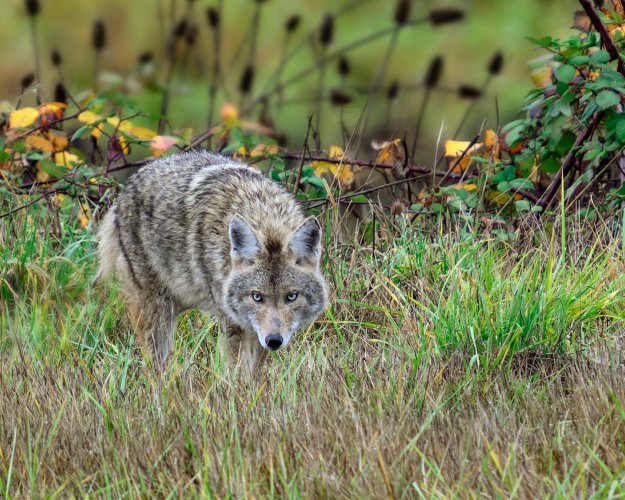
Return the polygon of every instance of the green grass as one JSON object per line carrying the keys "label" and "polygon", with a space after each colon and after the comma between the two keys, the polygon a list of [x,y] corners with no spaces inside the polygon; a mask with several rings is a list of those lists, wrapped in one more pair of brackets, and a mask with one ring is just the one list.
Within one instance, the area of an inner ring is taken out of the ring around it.
{"label": "green grass", "polygon": [[400,220],[377,240],[375,257],[369,248],[348,244],[333,232],[339,225],[328,217],[327,274],[333,289],[332,305],[314,326],[299,335],[287,350],[273,356],[254,380],[228,377],[215,350],[218,327],[213,320],[192,312],[180,318],[173,363],[162,378],[149,371],[136,345],[116,289],[92,290],[90,283],[96,266],[91,229],[79,229],[60,217],[60,237],[54,235],[52,221],[35,208],[0,222],[0,489],[2,496],[230,496],[430,497],[451,496],[611,496],[625,494],[625,403],[623,333],[625,294],[623,247],[607,226],[588,227],[572,220],[563,231],[556,220],[553,236],[535,228],[522,228],[520,241],[507,243],[460,228],[407,226]]}

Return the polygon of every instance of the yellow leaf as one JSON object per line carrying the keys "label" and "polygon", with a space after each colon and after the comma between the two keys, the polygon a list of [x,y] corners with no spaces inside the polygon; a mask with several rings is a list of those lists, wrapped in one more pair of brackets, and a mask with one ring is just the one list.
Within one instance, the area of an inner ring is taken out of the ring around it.
{"label": "yellow leaf", "polygon": [[50,179],[50,175],[46,172],[44,171],[40,168],[38,168],[36,176],[37,181],[41,182],[45,182],[49,180]]}
{"label": "yellow leaf", "polygon": [[327,172],[331,170],[332,166],[330,163],[321,161],[314,161],[310,163],[313,168],[314,172],[317,177],[321,177],[322,176]]}
{"label": "yellow leaf", "polygon": [[39,116],[39,111],[35,108],[27,107],[11,112],[10,115],[9,124],[9,128],[23,128],[27,127],[31,125],[36,121]]}
{"label": "yellow leaf", "polygon": [[494,147],[497,142],[497,134],[493,130],[489,129],[485,131],[485,139],[484,143],[486,148],[490,150]]}
{"label": "yellow leaf", "polygon": [[81,202],[80,206],[81,208],[78,214],[79,223],[83,228],[87,226],[91,217],[91,213],[89,208],[87,204],[85,202]]}
{"label": "yellow leaf", "polygon": [[347,159],[346,153],[344,151],[340,146],[336,145],[331,145],[329,149],[329,157],[333,159],[336,159],[343,160]]}
{"label": "yellow leaf", "polygon": [[136,126],[138,127],[132,127],[129,133],[137,139],[147,141],[152,139],[158,134],[154,131],[145,127]]}
{"label": "yellow leaf", "polygon": [[477,185],[475,184],[469,184],[465,182],[462,182],[449,186],[450,188],[459,189],[463,189],[467,191],[472,191],[477,189]]}
{"label": "yellow leaf", "polygon": [[59,193],[53,196],[53,201],[56,206],[60,208],[62,207],[65,197],[65,195],[61,193]]}
{"label": "yellow leaf", "polygon": [[77,119],[81,122],[90,125],[103,120],[103,117],[94,113],[90,111],[83,111],[78,115]]}
{"label": "yellow leaf", "polygon": [[165,136],[157,135],[151,139],[150,144],[151,149],[154,155],[158,157],[162,155],[165,151],[177,143],[179,141],[175,138],[170,136]]}
{"label": "yellow leaf", "polygon": [[511,199],[510,195],[507,193],[503,193],[499,191],[495,190],[489,190],[486,195],[487,200],[496,204],[502,207],[509,203]]}
{"label": "yellow leaf", "polygon": [[267,145],[261,143],[256,146],[250,153],[250,158],[254,159],[255,158],[264,158],[270,155],[274,155],[278,153],[279,149],[277,145]]}
{"label": "yellow leaf", "polygon": [[[111,116],[113,117],[108,117],[106,121],[118,130],[130,134],[132,134],[133,125],[129,121],[125,120],[121,120],[116,116]],[[157,135],[155,133],[150,139]]]}
{"label": "yellow leaf", "polygon": [[76,155],[72,153],[66,152],[59,152],[54,154],[54,160],[56,164],[64,166],[70,169],[73,168],[74,164],[81,162],[80,158]]}
{"label": "yellow leaf", "polygon": [[[471,155],[477,152],[482,146],[482,144],[476,142],[472,147],[470,141],[461,141],[447,140],[444,148],[445,152],[445,156],[448,162],[448,166],[451,168],[453,164],[452,172],[457,173],[461,173],[468,169],[471,163],[472,159]],[[457,160],[462,157],[460,161]]]}
{"label": "yellow leaf", "polygon": [[551,67],[547,66],[542,68],[533,70],[531,73],[531,78],[535,86],[539,87],[543,87],[551,83],[552,79],[552,71]]}
{"label": "yellow leaf", "polygon": [[43,152],[53,152],[54,148],[53,143],[41,136],[37,135],[30,135],[25,140],[26,144],[32,148],[37,149]]}
{"label": "yellow leaf", "polygon": [[247,151],[244,145],[239,147],[233,153],[233,158],[236,159],[241,160],[245,160],[247,156]]}

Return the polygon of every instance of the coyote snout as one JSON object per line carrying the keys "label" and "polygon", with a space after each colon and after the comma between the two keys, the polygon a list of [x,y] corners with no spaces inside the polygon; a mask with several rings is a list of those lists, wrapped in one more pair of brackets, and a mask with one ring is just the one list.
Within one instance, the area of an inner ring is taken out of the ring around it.
{"label": "coyote snout", "polygon": [[171,354],[178,313],[194,308],[216,315],[222,323],[222,352],[227,355],[229,363],[243,362],[251,371],[267,350],[276,351],[284,348],[298,329],[307,327],[324,310],[327,300],[326,284],[320,271],[321,229],[315,218],[306,218],[291,194],[255,169],[206,152],[193,152],[160,159],[145,166],[134,176],[107,215],[99,231],[100,276],[116,272],[120,275],[133,325],[158,367],[164,367]]}

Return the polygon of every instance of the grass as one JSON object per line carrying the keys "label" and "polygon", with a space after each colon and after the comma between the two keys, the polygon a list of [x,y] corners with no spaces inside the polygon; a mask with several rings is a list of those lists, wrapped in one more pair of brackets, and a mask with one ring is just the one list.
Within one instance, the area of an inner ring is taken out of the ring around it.
{"label": "grass", "polygon": [[62,216],[58,232],[38,207],[0,222],[0,491],[5,497],[38,496],[270,496],[379,497],[504,496],[608,497],[625,494],[625,406],[623,321],[625,317],[624,249],[611,226],[568,221],[564,229],[556,220],[552,232],[523,227],[520,240],[510,244],[454,226],[409,227],[400,219],[377,239],[375,257],[369,248],[345,243],[332,232],[339,226],[328,216],[328,274],[333,290],[332,305],[313,327],[299,335],[287,350],[274,356],[253,380],[227,378],[215,348],[218,328],[213,320],[191,312],[180,319],[172,366],[161,379],[145,368],[114,287],[106,292],[91,290],[90,283],[96,265],[91,229],[79,229]]}

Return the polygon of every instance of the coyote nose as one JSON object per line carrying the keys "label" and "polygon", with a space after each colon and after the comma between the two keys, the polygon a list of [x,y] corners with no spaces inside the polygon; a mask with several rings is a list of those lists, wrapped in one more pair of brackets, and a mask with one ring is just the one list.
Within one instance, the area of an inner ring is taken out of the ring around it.
{"label": "coyote nose", "polygon": [[273,350],[276,350],[280,348],[283,342],[283,339],[281,335],[277,334],[271,334],[273,335],[268,335],[265,340],[268,347]]}

